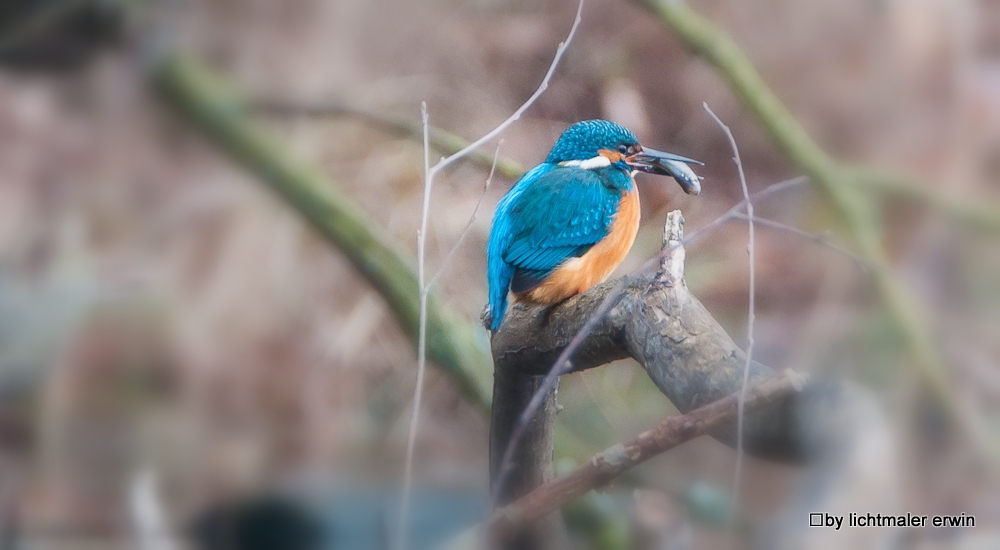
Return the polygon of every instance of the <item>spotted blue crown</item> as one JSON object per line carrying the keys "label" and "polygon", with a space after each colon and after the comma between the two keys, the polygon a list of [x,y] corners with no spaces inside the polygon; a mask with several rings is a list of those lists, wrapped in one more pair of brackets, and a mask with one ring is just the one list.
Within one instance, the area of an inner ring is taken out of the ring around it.
{"label": "spotted blue crown", "polygon": [[616,123],[604,120],[589,120],[573,124],[566,129],[552,148],[545,162],[550,163],[556,163],[575,160],[586,160],[596,157],[601,149],[615,150],[621,144],[628,146],[638,145],[638,140],[630,130]]}

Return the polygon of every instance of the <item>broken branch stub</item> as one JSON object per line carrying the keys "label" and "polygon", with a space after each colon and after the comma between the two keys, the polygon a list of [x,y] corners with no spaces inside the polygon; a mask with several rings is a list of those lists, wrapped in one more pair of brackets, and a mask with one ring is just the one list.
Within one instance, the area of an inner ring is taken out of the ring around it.
{"label": "broken branch stub", "polygon": [[[661,392],[684,414],[740,390],[746,356],[701,303],[689,291],[684,280],[683,219],[678,211],[669,213],[664,236],[663,260],[657,268],[627,275],[611,309],[573,355],[573,371],[597,367],[616,360],[632,357],[644,368]],[[516,305],[508,312],[501,329],[493,335],[492,348],[496,371],[515,368],[527,374],[544,375],[589,317],[618,284],[613,281],[598,286],[551,309]],[[840,390],[836,385],[808,384],[803,391],[768,404],[747,415],[744,422],[744,449],[751,455],[787,462],[802,462],[834,439],[826,420]],[[755,361],[751,364],[750,385],[758,384],[776,375],[774,370]],[[712,436],[729,445],[736,444],[735,421],[712,430]]]}

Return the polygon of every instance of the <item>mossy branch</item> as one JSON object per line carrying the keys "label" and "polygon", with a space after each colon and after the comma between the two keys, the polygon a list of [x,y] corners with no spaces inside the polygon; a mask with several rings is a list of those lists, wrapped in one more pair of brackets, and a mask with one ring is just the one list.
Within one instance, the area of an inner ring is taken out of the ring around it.
{"label": "mossy branch", "polygon": [[958,397],[944,369],[922,312],[893,271],[882,244],[876,202],[862,191],[876,190],[900,193],[905,189],[908,196],[941,206],[950,214],[960,214],[963,219],[975,219],[980,226],[1000,227],[998,213],[968,210],[951,201],[946,203],[936,195],[897,180],[871,178],[868,172],[859,171],[832,158],[816,144],[766,84],[747,57],[727,34],[678,0],[637,0],[657,14],[660,18],[691,51],[714,66],[739,98],[757,119],[776,146],[827,195],[862,255],[875,266],[872,275],[885,305],[895,320],[912,356],[914,366],[943,405],[978,444],[984,443],[977,419]]}
{"label": "mossy branch", "polygon": [[[176,55],[165,58],[154,66],[151,76],[155,88],[179,114],[199,128],[238,162],[255,173],[307,220],[312,227],[341,250],[357,269],[383,297],[410,338],[416,339],[419,314],[419,292],[414,268],[361,209],[340,192],[319,169],[292,157],[281,143],[264,128],[246,116],[241,96],[209,69],[191,58]],[[430,295],[428,305],[428,356],[450,376],[471,403],[484,411],[488,411],[491,397],[491,361],[486,336],[441,303],[437,297]]]}
{"label": "mossy branch", "polygon": [[939,210],[954,220],[974,229],[990,232],[1000,232],[1000,212],[996,207],[970,203],[965,200],[935,191],[930,185],[914,183],[898,175],[864,167],[854,167],[853,172],[853,183],[864,190],[892,196],[929,205]]}
{"label": "mossy branch", "polygon": [[[691,51],[714,66],[739,98],[757,119],[774,143],[802,170],[814,177],[819,174],[836,175],[837,183],[862,190],[894,195],[925,203],[940,210],[953,218],[979,228],[1000,231],[1000,210],[973,205],[937,192],[925,185],[894,175],[863,168],[855,168],[834,160],[815,143],[763,80],[750,61],[735,42],[725,32],[678,0],[636,0],[653,10],[675,33]],[[832,184],[831,178],[817,179],[817,183],[824,185]]]}
{"label": "mossy branch", "polygon": [[[281,143],[264,128],[250,119],[240,94],[230,84],[197,61],[188,57],[174,56],[157,63],[151,75],[153,85],[173,109],[200,129],[239,163],[252,171],[296,210],[323,236],[346,255],[358,270],[383,297],[411,339],[416,340],[419,312],[419,290],[412,262],[392,245],[392,241],[316,168],[292,157]],[[428,303],[428,357],[448,374],[462,392],[467,401],[488,416],[492,399],[492,362],[485,333],[445,306],[431,293]],[[562,429],[560,439],[578,452],[586,448],[570,430]]]}

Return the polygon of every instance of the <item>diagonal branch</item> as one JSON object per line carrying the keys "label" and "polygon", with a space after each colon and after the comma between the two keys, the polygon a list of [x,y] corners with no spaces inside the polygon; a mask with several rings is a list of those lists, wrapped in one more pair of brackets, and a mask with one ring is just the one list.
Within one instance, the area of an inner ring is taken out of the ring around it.
{"label": "diagonal branch", "polygon": [[[846,186],[860,190],[891,194],[923,202],[942,211],[958,220],[983,229],[1000,232],[1000,210],[976,205],[936,192],[927,185],[909,181],[896,175],[882,173],[868,168],[852,166],[835,161],[814,142],[772,91],[737,44],[722,30],[678,0],[634,0],[655,13],[691,51],[714,66],[729,84],[732,90],[757,119],[776,145],[798,166],[810,175],[833,169],[840,172]],[[816,181],[823,185],[827,182]]]}
{"label": "diagonal branch", "polygon": [[[499,457],[491,456],[491,460],[496,459],[493,499],[508,488],[504,487],[505,480],[511,473],[520,442],[527,432],[538,410],[551,400],[551,396],[558,383],[559,377],[573,370],[574,366],[570,361],[592,336],[621,297],[629,278],[625,277],[616,281],[607,289],[600,292],[600,297],[583,323],[574,329],[571,339],[553,358],[549,369],[521,410],[516,411],[512,429],[497,439],[504,441],[505,448]],[[637,276],[647,272],[658,263],[662,266],[668,261],[676,261],[684,255],[682,244],[691,244],[729,222],[739,219],[742,209],[751,207],[751,200],[760,200],[776,193],[804,183],[808,180],[802,176],[774,184],[738,203],[717,219],[682,239],[682,229],[683,219],[678,211],[668,215],[664,247],[657,256],[647,261],[629,276]],[[494,363],[497,364],[496,351],[494,347]],[[499,381],[501,377],[496,374],[495,379]],[[675,234],[677,238],[667,238]],[[494,418],[498,414],[495,407]]]}
{"label": "diagonal branch", "polygon": [[[808,462],[845,448],[853,438],[855,425],[843,421],[849,393],[842,385],[796,384],[793,392],[771,369],[752,360],[747,372],[745,355],[688,289],[684,280],[685,249],[680,211],[668,213],[663,245],[655,270],[640,270],[613,282],[602,284],[553,308],[513,305],[492,341],[497,381],[516,374],[539,375],[549,372],[556,358],[572,353],[573,361],[567,368],[577,372],[630,356],[639,362],[657,386],[685,416],[673,418],[659,428],[598,455],[591,463],[556,481],[540,483],[515,498],[489,519],[490,531],[506,542],[510,533],[585,492],[608,481],[641,461],[704,432],[732,446],[737,441],[736,410],[745,372],[749,377],[748,405],[742,438],[748,454],[793,463]],[[737,204],[723,219],[738,215],[743,204]],[[589,334],[581,339],[582,327],[591,326]],[[610,303],[607,314],[599,314]],[[791,184],[777,184],[780,189]]]}
{"label": "diagonal branch", "polygon": [[429,286],[433,286],[441,274],[444,273],[450,261],[455,255],[460,248],[461,244],[470,232],[472,227],[476,220],[483,201],[492,183],[494,175],[497,169],[500,148],[504,140],[500,139],[497,144],[492,163],[481,193],[466,224],[456,240],[456,242],[442,260],[437,272],[433,275],[428,283]]}
{"label": "diagonal branch", "polygon": [[738,401],[742,400],[746,411],[753,411],[786,398],[803,389],[803,378],[789,370],[746,390],[743,400],[734,393],[682,415],[670,417],[657,426],[625,442],[617,444],[596,455],[583,465],[564,475],[540,486],[514,502],[494,512],[487,524],[487,530],[492,538],[504,538],[525,523],[546,515],[590,491],[603,487],[628,470],[687,441],[709,433],[733,422],[737,417]]}
{"label": "diagonal branch", "polygon": [[[404,331],[415,341],[417,337],[419,310],[418,283],[413,265],[396,247],[392,240],[315,167],[292,157],[271,133],[244,115],[237,92],[211,70],[191,58],[175,55],[159,61],[151,75],[153,85],[175,111],[194,124],[231,156],[259,176],[267,185],[287,202],[319,233],[339,249],[387,302]],[[471,404],[486,412],[491,400],[490,360],[484,335],[431,294],[428,298],[427,356],[446,372]]]}
{"label": "diagonal branch", "polygon": [[[592,330],[573,351],[572,372],[595,367],[631,356],[645,369],[657,387],[681,412],[688,412],[739,390],[742,386],[747,357],[705,308],[689,291],[684,280],[683,265],[685,251],[680,234],[681,217],[678,211],[668,215],[667,229],[658,269],[639,271],[612,282],[602,284],[551,309],[515,304],[492,339],[493,356],[497,373],[514,371],[532,375],[545,374],[559,357],[575,346],[582,327],[591,323]],[[827,441],[829,429],[817,421],[820,401],[829,397],[817,388],[811,388],[801,397],[768,406],[746,416],[743,433],[747,454],[788,462],[801,462],[816,454],[816,441]],[[773,369],[751,360],[748,381],[754,385],[774,376]],[[713,436],[731,446],[736,442],[736,426],[728,425],[712,432]],[[594,315],[608,300],[613,303],[606,315]]]}
{"label": "diagonal branch", "polygon": [[[753,219],[755,224],[759,226],[765,227],[797,236],[828,248],[854,261],[861,269],[868,269],[873,267],[869,260],[853,252],[830,241],[826,233],[812,233],[784,223],[769,219],[755,216]],[[737,214],[733,216],[733,220],[748,221],[747,214]]]}
{"label": "diagonal branch", "polygon": [[430,169],[431,176],[474,151],[498,136],[512,124],[521,118],[524,112],[528,110],[548,88],[549,83],[582,21],[582,13],[584,0],[579,0],[577,9],[573,24],[565,40],[559,43],[557,50],[550,65],[539,86],[531,96],[503,122],[492,130],[453,154],[442,159]]}
{"label": "diagonal branch", "polygon": [[[902,335],[916,371],[950,415],[984,454],[989,452],[981,422],[967,403],[959,398],[945,369],[926,320],[926,316],[892,268],[881,239],[876,204],[863,192],[874,187],[858,170],[834,160],[814,142],[770,89],[733,40],[722,31],[678,0],[636,0],[654,11],[692,51],[713,65],[779,148],[824,192],[848,230],[860,253],[874,266],[871,275],[887,310],[892,316]],[[983,226],[1000,226],[1000,214],[994,212],[989,218],[979,220]],[[913,193],[915,198],[930,198],[928,193]],[[965,212],[965,217],[976,216],[974,212]],[[954,213],[954,203],[946,211]]]}
{"label": "diagonal branch", "polygon": [[[287,115],[317,117],[347,117],[362,121],[381,130],[417,141],[421,141],[423,132],[421,124],[371,111],[343,102],[334,101],[309,103],[274,100],[260,100],[248,106],[252,111],[275,115]],[[466,159],[484,168],[495,167],[496,172],[510,179],[517,179],[524,175],[524,169],[520,164],[510,158],[499,156],[494,157],[480,150],[468,152]],[[459,136],[433,126],[428,126],[428,137],[430,145],[440,152],[450,156],[468,147],[470,143]]]}
{"label": "diagonal branch", "polygon": [[[421,219],[421,228],[418,234],[418,285],[421,299],[418,344],[418,373],[409,438],[407,445],[406,471],[403,482],[403,495],[399,522],[398,549],[405,550],[409,488],[411,482],[410,467],[418,417],[425,361],[426,309],[426,298],[430,290],[429,285],[425,284],[424,249],[429,212],[431,191],[435,175],[498,136],[521,117],[538,99],[548,87],[549,83],[581,23],[584,0],[579,0],[574,21],[565,40],[559,44],[551,64],[538,87],[531,96],[506,119],[492,130],[452,155],[442,158],[431,167],[429,163],[429,125],[426,104],[422,104],[422,124],[424,151],[424,198]],[[542,529],[537,536],[524,532],[526,539],[517,544],[543,547],[552,545],[559,536],[560,529]],[[534,388],[530,380],[510,380],[517,389]],[[549,421],[542,424],[540,432],[551,435],[553,423]],[[494,482],[492,492],[495,498],[502,483],[503,469],[499,479]],[[491,425],[496,426],[496,421],[500,416],[495,408],[491,413]],[[548,460],[536,461],[539,468],[543,470],[552,461]],[[494,393],[501,384],[498,380],[494,385]],[[546,391],[540,398],[545,399]],[[511,406],[511,402],[502,406]],[[513,449],[515,444],[507,446]]]}

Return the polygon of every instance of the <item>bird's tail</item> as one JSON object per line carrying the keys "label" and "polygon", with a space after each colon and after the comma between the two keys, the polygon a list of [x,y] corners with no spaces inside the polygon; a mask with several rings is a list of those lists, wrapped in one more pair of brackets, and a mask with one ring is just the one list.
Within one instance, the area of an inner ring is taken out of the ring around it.
{"label": "bird's tail", "polygon": [[489,299],[489,308],[491,317],[490,324],[491,331],[496,331],[500,326],[505,315],[508,304],[508,291],[513,272],[513,268],[494,255],[490,255],[488,265]]}

